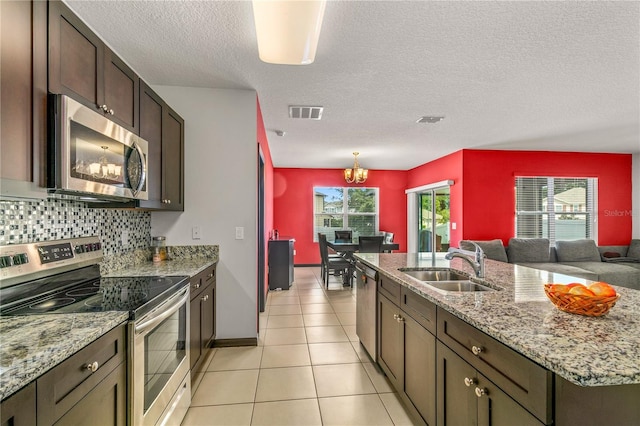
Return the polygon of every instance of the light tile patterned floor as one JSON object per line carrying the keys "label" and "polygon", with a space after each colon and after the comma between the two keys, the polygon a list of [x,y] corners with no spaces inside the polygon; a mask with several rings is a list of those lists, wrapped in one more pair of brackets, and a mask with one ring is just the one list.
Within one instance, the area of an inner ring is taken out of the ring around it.
{"label": "light tile patterned floor", "polygon": [[355,292],[331,277],[329,289],[322,287],[319,268],[295,268],[294,283],[290,290],[269,292],[265,312],[260,314],[259,344],[255,347],[219,348],[210,351],[194,386],[195,391],[190,408],[183,422],[182,426],[217,425],[293,425],[297,426],[316,425],[415,425],[379,367],[374,364],[360,345],[355,332]]}

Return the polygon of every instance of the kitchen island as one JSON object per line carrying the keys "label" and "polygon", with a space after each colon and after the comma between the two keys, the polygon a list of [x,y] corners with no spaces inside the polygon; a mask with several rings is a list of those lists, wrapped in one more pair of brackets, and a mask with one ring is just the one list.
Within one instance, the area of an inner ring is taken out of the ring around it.
{"label": "kitchen island", "polygon": [[[585,317],[559,311],[547,298],[542,287],[546,283],[590,282],[582,279],[501,262],[485,260],[485,279],[475,279],[480,283],[493,287],[495,291],[444,293],[402,272],[401,268],[449,267],[473,276],[473,270],[467,262],[458,258],[449,261],[442,259],[435,262],[418,254],[394,254],[357,254],[355,259],[378,271],[381,276],[401,287],[403,294],[409,293],[431,303],[438,312],[438,330],[431,332],[447,344],[452,341],[450,336],[442,336],[441,318],[449,317],[458,319],[469,327],[467,331],[478,330],[548,372],[548,391],[550,395],[547,402],[550,417],[537,416],[544,423],[568,424],[569,420],[564,413],[574,416],[581,407],[570,407],[567,398],[579,398],[584,394],[584,403],[593,406],[592,399],[623,405],[628,413],[625,419],[640,420],[639,404],[627,403],[640,395],[640,292],[622,287],[615,287],[621,298],[607,315],[600,317]],[[482,358],[485,354],[465,359],[470,363]],[[399,323],[405,320],[404,311],[399,311]],[[378,316],[383,309],[387,305],[379,305]],[[499,361],[491,368],[500,369]],[[379,319],[378,328],[386,324]],[[377,361],[382,365],[380,353]],[[379,291],[378,299],[384,298]]]}

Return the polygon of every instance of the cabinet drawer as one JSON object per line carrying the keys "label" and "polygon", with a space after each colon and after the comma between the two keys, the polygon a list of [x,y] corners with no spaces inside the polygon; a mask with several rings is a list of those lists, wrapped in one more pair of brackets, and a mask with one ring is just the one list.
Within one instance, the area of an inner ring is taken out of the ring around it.
{"label": "cabinet drawer", "polygon": [[444,343],[477,369],[510,396],[547,425],[552,421],[552,374],[544,368],[446,311],[438,307],[437,312],[437,338]]}
{"label": "cabinet drawer", "polygon": [[400,305],[401,291],[402,286],[388,277],[382,274],[379,274],[378,287],[379,292],[384,295],[397,305]]}
{"label": "cabinet drawer", "polygon": [[190,287],[190,294],[191,300],[194,300],[207,286],[215,281],[215,266],[210,266],[204,270],[194,276],[190,280],[191,289]]}
{"label": "cabinet drawer", "polygon": [[402,286],[401,291],[401,303],[400,308],[412,318],[430,332],[435,335],[436,333],[436,305],[426,299],[418,294]]}
{"label": "cabinet drawer", "polygon": [[[38,425],[53,424],[67,412],[118,366],[126,360],[125,326],[123,325],[112,330],[97,340],[70,357],[37,380],[37,401]],[[97,361],[97,369],[93,372],[87,367]]]}

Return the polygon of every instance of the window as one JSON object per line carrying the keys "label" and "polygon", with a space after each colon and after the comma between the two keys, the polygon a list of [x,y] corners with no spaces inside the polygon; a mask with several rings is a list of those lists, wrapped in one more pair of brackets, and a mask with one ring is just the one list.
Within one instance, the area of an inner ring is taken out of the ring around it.
{"label": "window", "polygon": [[593,178],[521,177],[516,177],[515,187],[516,195],[516,206],[515,235],[519,238],[548,238],[552,245],[558,240],[573,240],[586,238],[595,240],[597,235],[597,179]]}
{"label": "window", "polygon": [[313,240],[317,242],[317,233],[324,233],[330,241],[334,241],[334,230],[349,229],[353,231],[353,236],[355,240],[361,235],[376,235],[378,231],[378,188],[344,187],[314,187],[314,228]]}

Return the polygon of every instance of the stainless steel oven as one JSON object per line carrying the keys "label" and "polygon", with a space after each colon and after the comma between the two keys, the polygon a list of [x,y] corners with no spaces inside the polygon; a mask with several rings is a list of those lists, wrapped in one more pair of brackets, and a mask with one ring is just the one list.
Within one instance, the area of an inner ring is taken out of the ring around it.
{"label": "stainless steel oven", "polygon": [[189,362],[189,285],[148,314],[130,323],[129,328],[130,347],[129,372],[131,378],[130,391],[132,396],[131,425],[170,425],[179,424],[189,408],[191,397]]}
{"label": "stainless steel oven", "polygon": [[147,168],[148,142],[93,110],[66,96],[50,94],[49,99],[49,134],[47,150],[47,185],[50,192],[99,199],[115,200],[148,199],[146,182]]}
{"label": "stainless steel oven", "polygon": [[141,276],[101,277],[98,263],[102,260],[102,246],[97,236],[5,246],[0,247],[0,315],[85,313],[109,311],[125,311],[129,313],[128,334],[128,416],[130,425],[169,425],[180,424],[191,402],[189,348],[190,324],[189,319],[190,309],[189,276]]}

